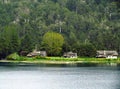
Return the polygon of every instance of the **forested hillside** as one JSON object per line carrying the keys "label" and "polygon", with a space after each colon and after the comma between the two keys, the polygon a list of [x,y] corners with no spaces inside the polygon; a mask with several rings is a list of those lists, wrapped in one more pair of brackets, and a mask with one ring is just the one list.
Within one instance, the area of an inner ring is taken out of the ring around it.
{"label": "forested hillside", "polygon": [[[4,57],[9,54],[15,52],[27,51],[28,52],[32,51],[35,47],[35,45],[37,45],[37,49],[41,50],[45,50],[45,48],[43,44],[43,37],[45,33],[50,32],[54,32],[58,33],[62,35],[64,39],[64,44],[62,47],[62,52],[73,51],[78,52],[79,56],[90,56],[93,54],[87,54],[92,52],[90,51],[93,50],[116,50],[120,53],[120,4],[119,0],[0,0],[0,58]],[[81,53],[85,51],[88,52],[86,53]]]}

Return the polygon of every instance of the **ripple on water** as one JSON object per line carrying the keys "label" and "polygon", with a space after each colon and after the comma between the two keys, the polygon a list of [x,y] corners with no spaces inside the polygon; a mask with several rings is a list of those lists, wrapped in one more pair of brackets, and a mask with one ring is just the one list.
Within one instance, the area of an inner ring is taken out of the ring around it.
{"label": "ripple on water", "polygon": [[68,68],[60,67],[32,67],[28,66],[30,67],[0,67],[0,89],[120,89],[120,84],[119,86],[120,78],[120,72],[117,67],[66,67]]}

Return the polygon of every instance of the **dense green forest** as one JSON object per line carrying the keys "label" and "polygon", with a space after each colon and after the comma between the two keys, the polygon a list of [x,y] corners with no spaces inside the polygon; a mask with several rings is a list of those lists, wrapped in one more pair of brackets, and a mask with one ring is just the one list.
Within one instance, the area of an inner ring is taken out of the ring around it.
{"label": "dense green forest", "polygon": [[[37,50],[45,50],[46,46],[43,44],[44,42],[43,38],[47,32],[55,32],[57,36],[58,35],[61,35],[63,40],[64,37],[64,44],[56,49],[56,51],[57,55],[61,55],[64,52],[70,51],[77,52],[79,56],[94,56],[93,54],[95,50],[117,50],[120,54],[120,1],[118,0],[0,0],[0,57],[3,58],[9,54],[16,52],[20,53],[22,51],[30,52],[34,49],[37,44]],[[62,52],[57,52],[57,51],[61,51]],[[49,39],[51,39],[50,37],[49,35]]]}

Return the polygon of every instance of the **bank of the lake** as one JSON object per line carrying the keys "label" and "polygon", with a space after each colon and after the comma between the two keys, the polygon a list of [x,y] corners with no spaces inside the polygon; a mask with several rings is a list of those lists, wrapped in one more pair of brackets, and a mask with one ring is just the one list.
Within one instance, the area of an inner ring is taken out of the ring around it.
{"label": "bank of the lake", "polygon": [[24,58],[24,60],[0,60],[0,65],[32,65],[47,66],[84,66],[85,63],[85,65],[87,64],[89,66],[105,65],[115,66],[120,65],[120,58],[116,59],[112,59],[98,58],[69,58],[57,57],[53,57],[39,58],[26,58],[28,57]]}

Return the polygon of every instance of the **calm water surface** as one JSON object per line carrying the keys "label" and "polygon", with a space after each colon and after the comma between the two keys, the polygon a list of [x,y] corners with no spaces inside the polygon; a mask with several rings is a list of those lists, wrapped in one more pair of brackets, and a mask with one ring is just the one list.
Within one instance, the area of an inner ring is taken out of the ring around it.
{"label": "calm water surface", "polygon": [[119,67],[29,67],[31,66],[27,67],[4,67],[0,66],[0,89],[120,89],[120,72]]}

